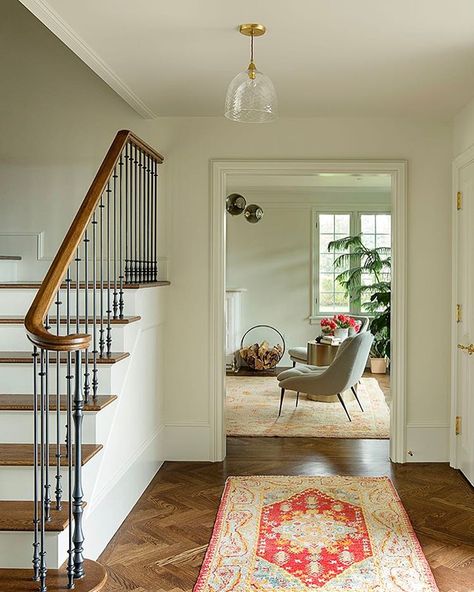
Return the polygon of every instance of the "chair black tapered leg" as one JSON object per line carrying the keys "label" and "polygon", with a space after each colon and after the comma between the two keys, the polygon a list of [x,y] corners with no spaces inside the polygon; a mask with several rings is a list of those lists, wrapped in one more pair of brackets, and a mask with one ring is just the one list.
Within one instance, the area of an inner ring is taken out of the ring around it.
{"label": "chair black tapered leg", "polygon": [[338,393],[337,396],[348,418],[350,422],[352,421],[345,404],[342,397],[340,393]]}
{"label": "chair black tapered leg", "polygon": [[278,416],[280,417],[281,415],[282,407],[285,393],[285,389],[283,388],[281,388],[281,396],[280,403],[279,412]]}
{"label": "chair black tapered leg", "polygon": [[364,412],[364,410],[358,397],[357,392],[357,391],[353,385],[351,388],[351,389],[357,401],[362,412]]}
{"label": "chair black tapered leg", "polygon": [[301,393],[297,392],[296,399],[296,407],[298,407],[299,398],[299,394]]}
{"label": "chair black tapered leg", "polygon": [[296,362],[294,361],[292,362],[293,368],[296,366]]}

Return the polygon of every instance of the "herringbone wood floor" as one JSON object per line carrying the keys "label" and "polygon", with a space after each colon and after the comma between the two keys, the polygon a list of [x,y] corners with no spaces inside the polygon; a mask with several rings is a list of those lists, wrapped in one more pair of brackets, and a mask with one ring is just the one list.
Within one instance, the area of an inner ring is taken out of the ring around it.
{"label": "herringbone wood floor", "polygon": [[162,591],[173,592],[192,591],[211,533],[226,476],[247,474],[318,475],[331,474],[354,475],[390,475],[409,514],[439,586],[441,592],[474,592],[474,492],[461,475],[444,464],[426,464],[392,465],[388,460],[388,441],[287,438],[228,438],[228,456],[223,463],[168,462],[164,465],[106,549],[100,559],[110,572],[105,591],[154,592]]}

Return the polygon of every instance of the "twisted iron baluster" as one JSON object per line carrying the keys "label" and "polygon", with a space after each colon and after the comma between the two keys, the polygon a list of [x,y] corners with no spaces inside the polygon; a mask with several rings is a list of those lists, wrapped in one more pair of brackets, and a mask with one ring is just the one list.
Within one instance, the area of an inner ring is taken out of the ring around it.
{"label": "twisted iron baluster", "polygon": [[[49,432],[49,406],[50,402],[49,397],[49,351],[44,349],[45,363],[45,398],[44,402],[45,420],[45,446],[46,450],[45,459],[45,515],[46,522],[51,520],[51,491],[49,469],[49,445],[50,441]],[[49,315],[47,315],[45,321],[45,327],[48,332],[51,327],[49,321]]]}
{"label": "twisted iron baluster", "polygon": [[129,282],[130,277],[129,266],[129,196],[131,193],[131,182],[132,184],[131,175],[131,148],[130,143],[127,143],[125,150],[125,159],[126,163],[125,172],[125,283]]}
{"label": "twisted iron baluster", "polygon": [[138,172],[139,162],[137,159],[137,146],[134,146],[135,157],[134,160],[135,167],[134,168],[134,178],[135,184],[134,199],[135,205],[133,213],[134,221],[134,258],[133,282],[136,282],[138,277],[137,266],[137,256],[138,251],[137,248],[138,226],[138,182],[139,176]]}

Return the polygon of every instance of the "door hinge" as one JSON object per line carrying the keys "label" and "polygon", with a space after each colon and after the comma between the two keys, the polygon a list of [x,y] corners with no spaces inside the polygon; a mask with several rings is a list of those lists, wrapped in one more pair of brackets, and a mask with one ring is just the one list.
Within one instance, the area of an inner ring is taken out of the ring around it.
{"label": "door hinge", "polygon": [[459,323],[461,322],[462,318],[462,305],[458,304],[456,306],[456,322]]}
{"label": "door hinge", "polygon": [[463,196],[462,192],[458,191],[456,197],[456,206],[458,211],[462,209],[463,201]]}
{"label": "door hinge", "polygon": [[462,420],[461,416],[456,416],[455,425],[455,433],[456,435],[460,435],[461,433]]}

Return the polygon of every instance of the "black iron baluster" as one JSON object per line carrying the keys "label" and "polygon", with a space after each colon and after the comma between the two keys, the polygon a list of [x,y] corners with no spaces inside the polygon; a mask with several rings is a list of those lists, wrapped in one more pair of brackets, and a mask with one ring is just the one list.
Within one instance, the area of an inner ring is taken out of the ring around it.
{"label": "black iron baluster", "polygon": [[146,171],[146,190],[145,194],[146,198],[145,200],[144,217],[144,242],[145,246],[144,251],[145,252],[144,257],[145,261],[144,274],[144,281],[147,282],[149,281],[149,224],[150,186],[150,157],[146,153],[145,157]]}
{"label": "black iron baluster", "polygon": [[[66,455],[68,460],[68,516],[69,520],[68,529],[68,555],[66,573],[67,571],[68,582],[67,586],[69,589],[74,588],[74,574],[73,551],[73,524],[72,501],[72,439],[71,435],[72,423],[72,383],[73,376],[71,372],[72,368],[71,359],[72,354],[68,350],[66,362]],[[68,267],[66,282],[66,333],[70,334],[71,327],[70,308],[70,289],[71,279],[70,270]]]}
{"label": "black iron baluster", "polygon": [[69,521],[68,528],[68,555],[66,572],[68,577],[68,589],[74,588],[74,572],[73,549],[73,515],[72,492],[73,483],[72,476],[72,439],[71,435],[72,427],[72,391],[71,384],[73,377],[71,373],[72,367],[72,356],[71,352],[67,352],[67,373],[66,377],[67,389],[67,401],[66,405],[67,409],[67,429],[66,454],[68,461],[68,517]]}
{"label": "black iron baluster", "polygon": [[[61,442],[60,429],[61,405],[60,370],[61,365],[60,353],[59,350],[56,354],[56,451],[55,455],[56,461],[56,485],[55,490],[56,510],[61,510],[62,506],[61,467],[61,450],[60,446]],[[61,301],[60,290],[58,290],[55,303],[56,307],[56,335],[60,335],[61,320],[60,313]]]}
{"label": "black iron baluster", "polygon": [[[86,227],[83,242],[84,240],[84,279],[85,283],[84,292],[84,311],[85,319],[84,317],[85,333],[88,334],[89,330],[89,272],[88,251],[88,247],[90,240],[88,237],[88,231]],[[89,351],[88,348],[85,352],[84,375],[84,397],[85,403],[89,403],[89,398],[91,386],[90,383],[89,360]]]}
{"label": "black iron baluster", "polygon": [[74,429],[74,478],[73,505],[74,527],[73,539],[74,549],[74,578],[80,578],[84,576],[83,557],[83,549],[84,537],[82,528],[83,502],[82,473],[82,427],[84,400],[82,391],[81,370],[81,351],[75,351],[75,383],[73,413]]}
{"label": "black iron baluster", "polygon": [[111,202],[110,195],[111,191],[110,184],[110,180],[108,181],[106,190],[107,196],[107,217],[106,228],[107,242],[106,246],[107,268],[107,308],[106,312],[107,316],[106,339],[106,348],[107,356],[109,357],[111,353],[111,345],[112,341],[111,334],[111,315],[112,311],[111,296],[111,288],[110,265],[110,206]]}
{"label": "black iron baluster", "polygon": [[145,185],[146,187],[145,180],[146,171],[145,162],[145,156],[143,151],[140,151],[141,171],[141,187],[139,200],[140,206],[139,233],[139,250],[140,268],[139,281],[142,282],[144,277],[144,223]]}
{"label": "black iron baluster", "polygon": [[36,345],[33,348],[33,436],[34,441],[33,445],[34,467],[33,471],[34,503],[34,516],[33,520],[34,528],[33,557],[32,561],[33,567],[33,580],[39,581],[39,569],[40,565],[39,552],[39,532],[38,491],[38,469],[39,471],[38,462],[39,457],[38,453],[39,442],[38,433],[38,358],[39,354]]}
{"label": "black iron baluster", "polygon": [[40,592],[47,592],[46,580],[47,572],[45,542],[45,524],[46,520],[45,501],[46,503],[45,494],[45,466],[46,458],[49,452],[45,447],[46,428],[45,399],[45,361],[44,350],[40,348],[40,454],[40,495],[39,518],[40,535],[39,540],[39,558],[40,562],[39,567],[39,572]]}
{"label": "black iron baluster", "polygon": [[[113,318],[116,319],[118,312],[118,301],[117,278],[118,280],[117,271],[117,181],[118,177],[117,170],[115,166],[113,174],[113,245],[113,305],[112,309],[113,313]],[[122,167],[122,161],[120,157],[119,167]]]}
{"label": "black iron baluster", "polygon": [[[45,446],[46,450],[45,457],[45,521],[51,521],[51,492],[49,468],[49,462],[50,458],[49,453],[50,436],[49,423],[49,377],[49,351],[44,349],[45,363],[45,397],[44,401],[45,421]],[[51,327],[48,314],[45,319],[45,327],[48,332]]]}
{"label": "black iron baluster", "polygon": [[97,343],[97,266],[97,249],[96,245],[97,225],[96,211],[94,211],[92,221],[92,266],[93,284],[92,305],[93,311],[92,322],[93,352],[92,387],[92,396],[94,400],[96,399],[98,390],[98,379],[97,358],[98,354]]}
{"label": "black iron baluster", "polygon": [[154,205],[153,226],[153,281],[157,281],[158,277],[157,250],[157,234],[158,212],[158,163],[155,159],[154,164],[154,171],[153,176],[154,180],[154,184],[153,201]]}
{"label": "black iron baluster", "polygon": [[133,213],[134,219],[134,255],[133,257],[134,261],[134,265],[133,282],[136,282],[138,277],[137,268],[137,255],[138,251],[137,248],[138,228],[137,224],[138,218],[138,190],[139,168],[139,162],[137,159],[137,154],[138,150],[137,146],[134,146],[135,152],[134,165],[135,163],[134,172],[135,189],[134,194],[134,203],[135,205]]}
{"label": "black iron baluster", "polygon": [[126,163],[125,172],[125,283],[129,282],[129,198],[131,191],[129,193],[129,181],[131,185],[131,159],[130,152],[131,150],[130,143],[127,143],[125,150],[125,159]]}
{"label": "black iron baluster", "polygon": [[100,270],[100,319],[99,342],[99,356],[103,357],[105,347],[104,312],[104,290],[103,257],[103,209],[104,211],[103,195],[101,195],[99,210],[99,219],[100,223],[99,228],[99,235],[100,233],[99,242]]}
{"label": "black iron baluster", "polygon": [[[124,298],[123,285],[124,279],[123,256],[123,227],[124,223],[123,212],[123,193],[124,171],[124,163],[125,165],[125,178],[127,173],[127,164],[123,162],[124,154],[123,151],[120,159],[119,178],[119,254],[119,307],[119,318],[122,319],[124,310]],[[126,180],[125,185],[126,187]]]}

